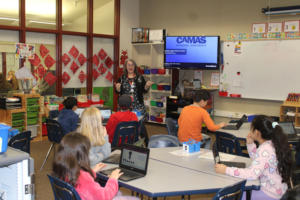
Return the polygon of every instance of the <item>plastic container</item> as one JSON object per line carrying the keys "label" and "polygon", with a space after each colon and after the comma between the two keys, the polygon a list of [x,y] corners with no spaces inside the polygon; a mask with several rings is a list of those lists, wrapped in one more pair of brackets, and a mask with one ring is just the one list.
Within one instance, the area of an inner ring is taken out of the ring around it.
{"label": "plastic container", "polygon": [[158,74],[158,69],[151,69],[151,74]]}
{"label": "plastic container", "polygon": [[39,105],[33,105],[31,106],[27,106],[27,111],[31,112],[38,111],[39,111]]}
{"label": "plastic container", "polygon": [[150,118],[151,121],[156,121],[156,117],[151,115]]}
{"label": "plastic container", "polygon": [[163,118],[157,117],[156,118],[156,122],[161,123],[163,122]]}
{"label": "plastic container", "polygon": [[152,72],[148,69],[144,69],[144,74],[150,74]]}
{"label": "plastic container", "polygon": [[6,152],[7,148],[8,138],[8,133],[10,128],[12,127],[8,126],[5,125],[1,124],[0,124],[0,153],[2,153]]}
{"label": "plastic container", "polygon": [[12,121],[12,126],[15,127],[24,125],[24,120],[22,119],[20,120],[16,120]]}
{"label": "plastic container", "polygon": [[163,102],[156,102],[156,106],[159,107],[163,107]]}
{"label": "plastic container", "polygon": [[38,123],[38,118],[30,118],[32,119],[28,118],[27,121],[27,125],[34,125]]}
{"label": "plastic container", "polygon": [[36,137],[38,132],[39,125],[30,125],[32,126],[27,126],[27,130],[30,131],[31,131],[31,137]]}
{"label": "plastic container", "polygon": [[39,103],[39,98],[27,98],[27,106],[32,105],[38,105]]}
{"label": "plastic container", "polygon": [[158,69],[158,74],[165,74],[166,72],[166,70],[164,69]]}
{"label": "plastic container", "polygon": [[157,106],[157,102],[152,100],[150,102],[151,107],[152,106]]}
{"label": "plastic container", "polygon": [[32,112],[28,112],[27,114],[27,118],[38,118],[38,114],[40,114],[36,111]]}
{"label": "plastic container", "polygon": [[17,120],[25,119],[24,118],[25,113],[23,112],[19,112],[21,113],[12,113],[12,121]]}
{"label": "plastic container", "polygon": [[171,86],[169,85],[165,85],[163,86],[164,90],[168,90],[167,91],[171,90]]}
{"label": "plastic container", "polygon": [[248,122],[252,122],[253,120],[256,116],[257,115],[248,115]]}
{"label": "plastic container", "polygon": [[157,86],[158,88],[157,84],[152,84],[151,88],[154,90],[157,90]]}
{"label": "plastic container", "polygon": [[164,86],[162,85],[158,85],[157,88],[159,90],[164,90]]}

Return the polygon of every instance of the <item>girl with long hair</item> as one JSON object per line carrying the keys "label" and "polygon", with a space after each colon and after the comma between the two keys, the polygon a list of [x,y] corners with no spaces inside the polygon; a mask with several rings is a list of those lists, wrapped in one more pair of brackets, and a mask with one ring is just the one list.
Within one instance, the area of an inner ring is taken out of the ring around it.
{"label": "girl with long hair", "polygon": [[53,165],[53,175],[70,184],[75,187],[75,188],[82,200],[97,200],[101,199],[110,200],[114,198],[118,192],[118,179],[122,174],[119,169],[114,170],[110,176],[105,186],[106,187],[101,187],[100,184],[95,181],[96,175],[95,173],[101,170],[105,165],[101,163],[97,165],[90,169],[89,155],[90,143],[89,139],[85,136],[76,132],[72,132],[64,136],[59,145],[55,154]]}
{"label": "girl with long hair", "polygon": [[[248,168],[242,169],[243,168],[228,167],[222,164],[216,164],[215,167],[216,172],[250,180],[260,179],[260,190],[253,190],[252,192],[251,199],[260,199],[269,200],[280,199],[286,191],[290,180],[291,172],[292,160],[287,138],[282,129],[277,122],[274,122],[266,116],[262,115],[257,115],[252,122],[250,132],[247,137],[247,147],[250,158],[253,160],[251,164]],[[259,147],[257,147],[254,141],[259,142]]]}
{"label": "girl with long hair", "polygon": [[95,107],[89,107],[84,110],[81,116],[81,122],[80,126],[77,131],[83,135],[84,135],[89,139],[91,143],[91,147],[89,153],[89,157],[91,166],[93,166],[100,162],[111,154],[111,145],[108,141],[108,136],[106,130],[106,129],[102,124],[102,117],[100,111]]}

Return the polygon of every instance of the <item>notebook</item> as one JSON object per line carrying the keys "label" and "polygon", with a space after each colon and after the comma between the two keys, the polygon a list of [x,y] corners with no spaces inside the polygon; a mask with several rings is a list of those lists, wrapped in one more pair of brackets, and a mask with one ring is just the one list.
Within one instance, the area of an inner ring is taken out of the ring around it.
{"label": "notebook", "polygon": [[223,164],[229,167],[245,168],[246,166],[246,164],[242,162],[238,162],[226,161],[221,161],[220,159],[219,152],[217,148],[217,144],[218,143],[214,142],[213,147],[212,149],[215,163]]}
{"label": "notebook", "polygon": [[283,131],[287,136],[289,140],[296,140],[300,139],[300,137],[298,136],[294,126],[293,122],[279,122],[278,124],[280,125],[283,130]]}
{"label": "notebook", "polygon": [[103,117],[102,124],[106,125],[105,124],[109,121],[108,120],[110,117],[112,113],[111,109],[100,109],[101,115]]}
{"label": "notebook", "polygon": [[[147,171],[149,156],[150,150],[147,148],[140,147],[132,145],[126,144],[124,144],[121,149],[121,156],[119,162],[119,168],[123,174],[119,179],[123,181],[128,181],[140,178],[146,175]],[[105,170],[99,172],[108,176],[110,175],[112,171],[116,169],[116,168]]]}
{"label": "notebook", "polygon": [[245,115],[243,115],[238,121],[234,123],[230,123],[221,129],[230,130],[239,130],[239,129],[242,125],[244,122],[245,121],[247,121],[247,116]]}

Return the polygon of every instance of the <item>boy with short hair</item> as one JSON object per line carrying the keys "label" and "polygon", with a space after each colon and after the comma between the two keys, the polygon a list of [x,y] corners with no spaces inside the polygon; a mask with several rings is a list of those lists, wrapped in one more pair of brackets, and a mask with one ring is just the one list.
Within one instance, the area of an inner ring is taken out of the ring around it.
{"label": "boy with short hair", "polygon": [[58,121],[62,127],[64,135],[77,129],[79,120],[79,116],[75,113],[75,111],[77,108],[77,99],[74,97],[67,97],[63,102],[64,108],[59,113],[58,117]]}

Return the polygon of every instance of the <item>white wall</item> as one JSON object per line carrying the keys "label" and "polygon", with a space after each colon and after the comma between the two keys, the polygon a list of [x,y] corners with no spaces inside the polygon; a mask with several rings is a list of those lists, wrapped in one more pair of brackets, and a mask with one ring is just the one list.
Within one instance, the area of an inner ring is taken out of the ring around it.
{"label": "white wall", "polygon": [[132,55],[131,51],[131,34],[132,28],[137,27],[139,27],[140,18],[140,14],[139,10],[140,0],[121,0],[120,22],[120,52],[121,54],[122,50],[127,50],[128,52],[128,56],[130,59]]}
{"label": "white wall", "polygon": [[[287,1],[281,0],[252,0],[250,1],[244,0],[165,0],[140,0],[140,27],[161,28],[166,28],[168,35],[197,35],[201,34],[206,35],[221,35],[221,40],[225,40],[228,33],[251,33],[251,28],[253,23],[280,22],[287,20],[298,20],[300,19],[299,15],[277,16],[268,17],[261,13],[261,9],[268,6],[273,7],[284,6],[299,5],[299,0],[291,0]],[[215,109],[219,111],[224,111],[244,113],[259,113],[271,115],[279,115],[279,107],[282,102],[274,101],[255,100],[245,99],[236,99],[220,97],[215,94]],[[206,83],[209,78],[209,75],[204,78]]]}

